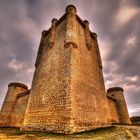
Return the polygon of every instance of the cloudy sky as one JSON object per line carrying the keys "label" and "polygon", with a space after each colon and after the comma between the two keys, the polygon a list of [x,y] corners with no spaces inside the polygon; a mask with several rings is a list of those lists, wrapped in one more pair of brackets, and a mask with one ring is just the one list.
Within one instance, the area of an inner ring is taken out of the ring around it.
{"label": "cloudy sky", "polygon": [[127,102],[130,115],[140,115],[140,0],[0,0],[0,107],[3,101],[6,94],[7,88],[8,83],[15,81],[21,82],[26,84],[30,87],[33,75],[34,67],[35,60],[38,48],[42,30],[48,29],[51,25],[51,18],[60,18],[64,14],[66,6],[70,4],[74,4],[77,9],[77,14],[84,20],[88,20],[90,24],[91,31],[96,32],[98,36],[98,40],[102,58],[103,64],[103,69],[106,87],[106,89],[113,86],[120,86],[124,88],[125,92],[124,91],[125,97]]}

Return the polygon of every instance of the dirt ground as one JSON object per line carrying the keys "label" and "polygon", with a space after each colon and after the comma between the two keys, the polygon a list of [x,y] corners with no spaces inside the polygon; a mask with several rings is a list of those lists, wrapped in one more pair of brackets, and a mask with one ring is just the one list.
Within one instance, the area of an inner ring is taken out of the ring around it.
{"label": "dirt ground", "polygon": [[35,132],[21,131],[19,129],[11,128],[0,128],[0,140],[140,140],[140,126],[125,126],[119,125],[117,126],[113,126],[105,128],[95,129],[97,130],[91,130],[86,132],[76,133],[78,134],[66,135],[50,133]]}

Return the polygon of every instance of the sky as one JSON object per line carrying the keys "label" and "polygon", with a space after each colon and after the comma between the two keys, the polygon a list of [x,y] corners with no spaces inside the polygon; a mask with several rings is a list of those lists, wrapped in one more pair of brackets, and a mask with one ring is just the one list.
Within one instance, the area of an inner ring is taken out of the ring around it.
{"label": "sky", "polygon": [[34,66],[38,48],[41,36],[41,32],[50,28],[52,18],[56,18],[58,19],[65,13],[65,9],[67,5],[71,4],[75,5],[77,9],[77,13],[82,20],[88,20],[90,25],[90,30],[97,33],[98,37],[99,48],[100,48],[103,65],[103,72],[105,81],[106,89],[111,87],[118,86],[123,87],[124,91],[124,95],[127,103],[129,114],[131,116],[135,116],[140,115],[140,0],[0,0],[0,107],[2,104],[7,91],[7,85],[11,82],[19,82],[27,84],[30,87],[32,80],[34,70]]}

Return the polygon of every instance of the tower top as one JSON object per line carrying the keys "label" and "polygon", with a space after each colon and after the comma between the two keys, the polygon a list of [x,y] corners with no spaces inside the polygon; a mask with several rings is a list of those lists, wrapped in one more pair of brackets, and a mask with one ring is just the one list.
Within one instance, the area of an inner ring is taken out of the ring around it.
{"label": "tower top", "polygon": [[75,6],[71,4],[67,6],[66,9],[66,13],[69,14],[76,14],[77,11]]}
{"label": "tower top", "polygon": [[67,12],[59,19],[53,18],[51,22],[52,24],[51,23],[52,26],[47,30],[42,31],[42,36],[44,36],[44,37],[48,35],[48,32],[49,34],[53,25],[54,25],[58,26],[69,14],[71,18],[72,15],[72,17],[75,16],[77,21],[85,28],[87,28],[89,30],[91,37],[96,38],[97,38],[97,34],[95,32],[91,32],[89,28],[89,21],[87,20],[83,20],[76,14],[77,10],[75,6],[71,4],[67,6],[65,10]]}
{"label": "tower top", "polygon": [[66,13],[68,10],[72,10],[72,9],[76,11],[77,11],[75,6],[71,4],[67,6],[66,9]]}
{"label": "tower top", "polygon": [[113,88],[109,88],[107,91],[107,93],[109,93],[115,91],[122,91],[123,93],[123,88],[119,87],[111,87]]}
{"label": "tower top", "polygon": [[13,86],[21,87],[27,89],[28,89],[28,86],[24,85],[26,84],[15,82],[13,82],[9,84],[8,87]]}

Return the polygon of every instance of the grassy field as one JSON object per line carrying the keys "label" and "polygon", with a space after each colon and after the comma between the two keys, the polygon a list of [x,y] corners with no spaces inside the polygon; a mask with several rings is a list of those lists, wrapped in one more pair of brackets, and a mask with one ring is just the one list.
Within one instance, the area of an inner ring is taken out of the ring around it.
{"label": "grassy field", "polygon": [[51,133],[34,132],[24,131],[20,131],[19,129],[11,128],[0,128],[0,140],[140,140],[140,126],[123,126],[117,125],[119,126],[113,126],[105,128],[101,128],[84,132],[74,134],[70,135],[57,134]]}

